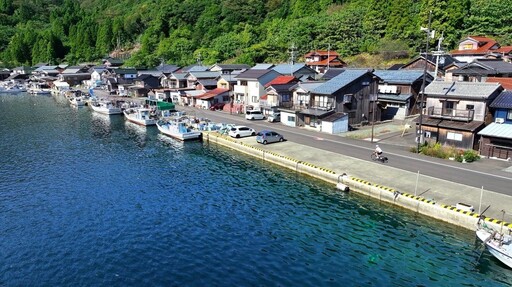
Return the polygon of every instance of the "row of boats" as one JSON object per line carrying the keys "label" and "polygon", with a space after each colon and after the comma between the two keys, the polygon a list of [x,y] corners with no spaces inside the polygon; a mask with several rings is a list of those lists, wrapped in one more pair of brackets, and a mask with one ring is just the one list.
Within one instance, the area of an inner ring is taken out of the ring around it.
{"label": "row of boats", "polygon": [[150,107],[146,105],[141,106],[123,101],[116,101],[108,99],[98,99],[79,91],[67,91],[66,97],[71,105],[75,107],[87,106],[95,112],[106,115],[124,115],[126,120],[141,126],[156,126],[161,133],[167,136],[183,141],[198,140],[202,140],[202,131],[211,130],[219,130],[223,128],[228,128],[224,125],[215,125],[204,119],[199,120],[194,117],[189,117],[182,112],[160,111],[155,107]]}

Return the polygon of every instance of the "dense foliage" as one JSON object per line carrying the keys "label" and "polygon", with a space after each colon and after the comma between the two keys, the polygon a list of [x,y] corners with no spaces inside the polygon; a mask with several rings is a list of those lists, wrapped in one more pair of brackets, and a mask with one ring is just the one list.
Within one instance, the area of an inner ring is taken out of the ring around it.
{"label": "dense foliage", "polygon": [[469,35],[477,35],[493,37],[503,45],[510,45],[512,40],[512,7],[507,0],[393,0],[387,1],[371,0],[123,0],[0,0],[0,60],[5,66],[32,65],[41,62],[57,64],[64,61],[71,64],[96,61],[115,51],[127,56],[127,66],[153,66],[163,61],[180,65],[195,63],[199,59],[206,64],[226,62],[252,64],[260,62],[283,62],[289,60],[291,46],[295,47],[297,57],[315,49],[333,49],[345,57],[362,53],[381,54],[391,57],[406,57],[417,54],[424,47],[425,33],[420,30],[420,26],[427,27],[429,11],[432,11],[432,29],[444,35],[443,47],[448,50],[453,49],[459,40]]}

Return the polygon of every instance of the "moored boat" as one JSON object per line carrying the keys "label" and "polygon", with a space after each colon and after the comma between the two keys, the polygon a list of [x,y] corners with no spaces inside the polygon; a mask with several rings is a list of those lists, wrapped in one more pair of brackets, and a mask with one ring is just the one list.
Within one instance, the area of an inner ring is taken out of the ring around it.
{"label": "moored boat", "polygon": [[116,106],[112,102],[108,101],[90,101],[89,105],[93,111],[104,114],[111,115],[118,114],[122,114],[123,112],[121,108]]}
{"label": "moored boat", "polygon": [[194,130],[184,122],[180,121],[175,121],[159,120],[156,124],[158,129],[161,133],[173,138],[183,141],[194,140],[198,140],[202,138],[202,132]]}
{"label": "moored boat", "polygon": [[133,108],[127,109],[123,111],[124,115],[127,120],[137,124],[147,126],[156,124],[157,120],[156,116],[153,115],[153,111],[151,109],[147,108],[142,108],[138,107],[140,108]]}
{"label": "moored boat", "polygon": [[510,230],[508,235],[497,231],[487,226],[483,220],[479,220],[478,229],[477,227],[476,233],[477,237],[491,254],[497,259],[506,265],[510,268],[512,268],[512,237],[510,234]]}

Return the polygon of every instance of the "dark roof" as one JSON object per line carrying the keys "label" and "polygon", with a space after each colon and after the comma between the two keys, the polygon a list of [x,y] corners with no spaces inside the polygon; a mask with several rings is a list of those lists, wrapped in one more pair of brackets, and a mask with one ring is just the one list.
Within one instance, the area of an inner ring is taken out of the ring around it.
{"label": "dark roof", "polygon": [[159,71],[160,71],[165,74],[169,74],[174,72],[178,70],[179,70],[179,66],[175,65],[163,64],[160,65],[155,68]]}
{"label": "dark roof", "polygon": [[342,73],[347,69],[344,68],[329,68],[324,74],[321,79],[324,80],[329,80],[337,76]]}
{"label": "dark roof", "polygon": [[366,69],[356,69],[352,70],[348,69],[347,70],[316,88],[311,92],[326,95],[331,95],[353,82],[358,79],[370,72]]}
{"label": "dark roof", "polygon": [[334,110],[329,110],[311,109],[304,109],[299,112],[301,114],[311,115],[313,116],[320,117],[327,116],[334,112],[332,111]]}
{"label": "dark roof", "polygon": [[383,100],[387,102],[391,102],[404,103],[412,97],[412,94],[380,94],[379,92],[378,97],[379,100]]}
{"label": "dark roof", "polygon": [[239,70],[250,69],[251,67],[251,66],[244,64],[217,64],[213,66],[216,66],[222,69],[223,70]]}
{"label": "dark roof", "polygon": [[488,59],[478,59],[459,68],[460,69],[451,70],[450,72],[455,75],[493,75],[508,74],[512,73],[512,63],[509,63],[502,60]]}
{"label": "dark roof", "polygon": [[493,108],[501,108],[512,109],[512,91],[504,91],[498,95],[489,106]]}
{"label": "dark roof", "polygon": [[[438,119],[433,118],[429,118],[424,114],[422,120],[422,125],[426,126],[443,128],[455,130],[466,131],[474,132],[485,124],[483,121],[473,121],[469,122],[457,121]],[[418,123],[419,117],[412,122]]]}
{"label": "dark roof", "polygon": [[267,87],[267,91],[268,89],[272,89],[279,93],[279,92],[283,92],[290,91],[290,88],[295,86],[297,84],[295,83],[289,83],[287,84],[278,84],[272,85]]}
{"label": "dark roof", "polygon": [[332,122],[333,122],[347,116],[349,114],[338,112],[337,112],[330,115],[329,115],[322,119],[323,121]]}
{"label": "dark roof", "polygon": [[389,70],[398,70],[404,66],[406,65],[404,64],[396,64],[392,65],[392,66],[387,69]]}
{"label": "dark roof", "polygon": [[241,73],[234,78],[238,79],[257,79],[274,70],[255,69],[250,69]]}
{"label": "dark roof", "polygon": [[373,73],[380,78],[381,78],[381,82],[387,83],[400,84],[406,84],[411,85],[418,80],[422,80],[424,74],[423,70],[377,70]]}

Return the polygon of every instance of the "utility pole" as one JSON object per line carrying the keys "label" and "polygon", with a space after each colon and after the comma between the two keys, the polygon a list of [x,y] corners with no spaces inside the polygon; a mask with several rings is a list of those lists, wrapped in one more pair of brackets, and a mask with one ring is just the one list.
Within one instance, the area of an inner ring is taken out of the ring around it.
{"label": "utility pole", "polygon": [[438,41],[437,50],[435,51],[433,51],[433,55],[436,56],[436,63],[434,75],[435,79],[437,79],[438,69],[439,61],[439,57],[443,55],[444,55],[444,51],[441,50],[441,44],[444,38],[442,34]]}
{"label": "utility pole", "polygon": [[[432,11],[429,11],[428,23],[428,27],[426,28],[421,27],[421,30],[426,32],[426,47],[424,59],[425,63],[424,68],[424,72],[422,82],[420,100],[420,115],[418,128],[417,135],[418,135],[417,140],[417,153],[421,152],[420,151],[420,146],[423,142],[423,129],[422,125],[424,96],[426,81],[426,76],[428,63],[428,59],[429,41],[431,37],[431,32],[436,32],[431,30],[431,21]],[[432,39],[434,34],[432,33]]]}
{"label": "utility pole", "polygon": [[296,48],[292,42],[292,45],[289,50],[291,60],[290,71],[291,76],[293,76],[293,67],[295,63],[295,54]]}

